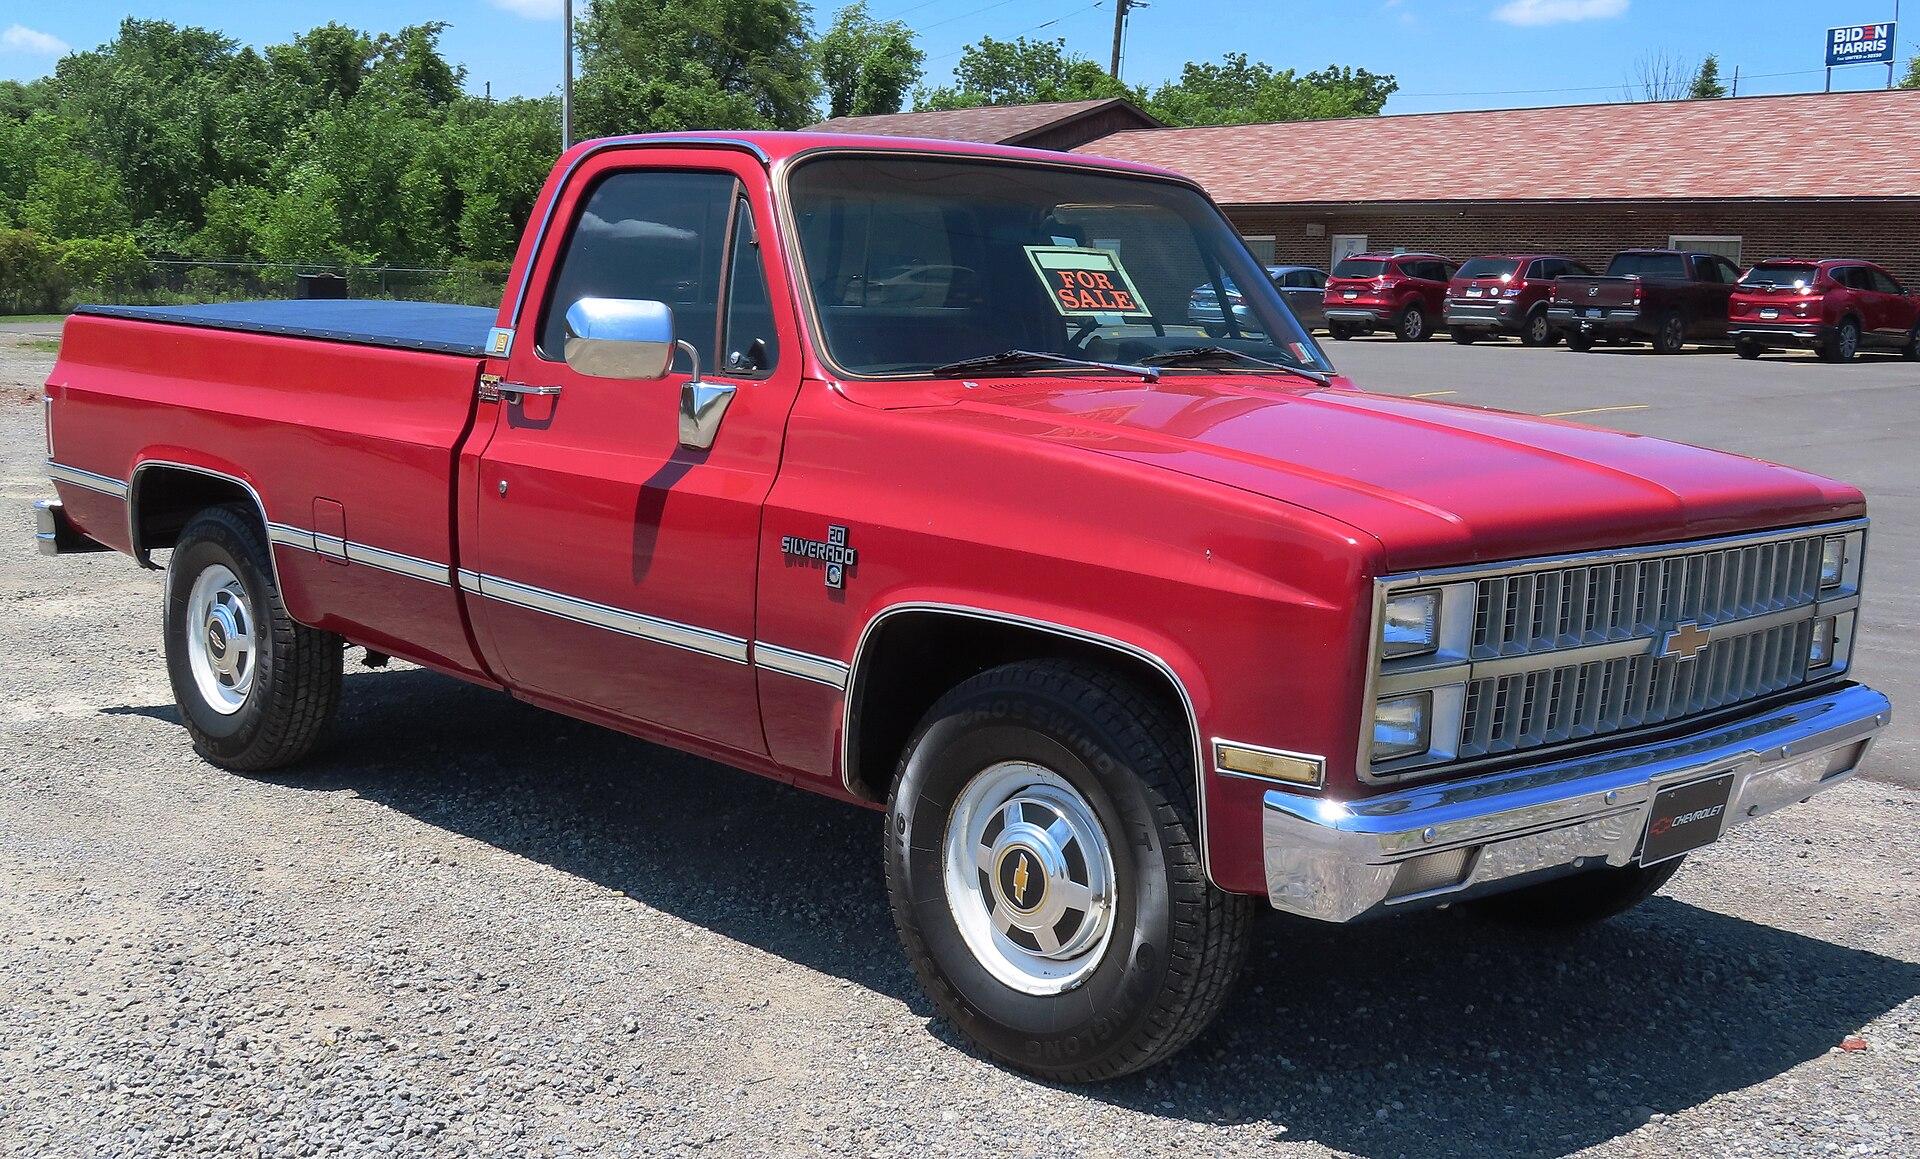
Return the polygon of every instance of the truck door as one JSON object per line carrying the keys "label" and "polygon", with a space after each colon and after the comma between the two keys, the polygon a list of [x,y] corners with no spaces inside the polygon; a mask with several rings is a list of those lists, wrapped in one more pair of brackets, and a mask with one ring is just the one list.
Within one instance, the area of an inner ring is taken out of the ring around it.
{"label": "truck door", "polygon": [[[482,648],[519,694],[582,714],[754,753],[765,752],[750,656],[761,510],[779,462],[784,424],[801,380],[791,299],[767,290],[786,283],[773,232],[764,174],[747,155],[716,150],[614,150],[586,160],[561,190],[517,317],[500,400],[479,404],[492,433],[471,463],[461,573]],[[710,450],[681,446],[677,426],[681,394],[694,368],[682,352],[665,379],[628,381],[577,374],[563,360],[565,309],[583,296],[662,301],[673,311],[677,337],[694,347],[704,380],[737,387]]]}

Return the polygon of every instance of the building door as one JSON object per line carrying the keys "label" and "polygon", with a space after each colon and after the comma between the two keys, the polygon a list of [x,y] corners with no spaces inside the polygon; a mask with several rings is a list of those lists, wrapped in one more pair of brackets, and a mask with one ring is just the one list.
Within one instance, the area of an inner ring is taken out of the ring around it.
{"label": "building door", "polygon": [[1335,267],[1343,260],[1354,255],[1366,252],[1368,245],[1367,235],[1333,235],[1331,242],[1331,261],[1330,268]]}

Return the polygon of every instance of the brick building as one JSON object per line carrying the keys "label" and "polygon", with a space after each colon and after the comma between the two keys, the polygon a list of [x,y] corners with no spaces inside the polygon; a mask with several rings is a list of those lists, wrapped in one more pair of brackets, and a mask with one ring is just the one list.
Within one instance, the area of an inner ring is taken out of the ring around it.
{"label": "brick building", "polygon": [[[1720,252],[1743,263],[1775,256],[1859,256],[1881,261],[1912,287],[1920,283],[1920,92],[1898,90],[1429,114],[1200,128],[1110,127],[1098,118],[1072,119],[1045,105],[972,112],[1006,114],[1004,123],[983,117],[969,133],[921,119],[952,114],[911,114],[835,122],[833,128],[1031,144],[997,135],[999,124],[1047,122],[1046,147],[1158,164],[1187,173],[1207,188],[1262,257],[1325,267],[1337,253],[1356,248],[1430,250],[1460,258],[1480,253],[1527,250],[1565,252],[1595,265],[1621,247],[1677,245]],[[886,126],[860,127],[858,120],[889,122]]]}

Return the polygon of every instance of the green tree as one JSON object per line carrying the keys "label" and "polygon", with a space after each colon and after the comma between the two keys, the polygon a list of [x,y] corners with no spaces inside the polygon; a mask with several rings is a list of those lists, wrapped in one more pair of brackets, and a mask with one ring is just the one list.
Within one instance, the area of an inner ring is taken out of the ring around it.
{"label": "green tree", "polygon": [[1377,115],[1398,86],[1395,77],[1338,65],[1301,75],[1290,69],[1278,71],[1263,62],[1251,62],[1244,53],[1227,53],[1219,63],[1187,63],[1179,79],[1162,85],[1147,102],[1149,110],[1166,122],[1177,125],[1213,125],[1319,119]]}
{"label": "green tree", "polygon": [[1067,51],[1064,40],[1031,40],[1021,37],[1007,42],[986,37],[964,49],[954,69],[956,85],[917,93],[915,106],[921,109],[946,109],[1119,97],[1139,100],[1141,94],[1111,77],[1098,63]]}
{"label": "green tree", "polygon": [[575,87],[575,123],[579,136],[695,128],[797,128],[815,120],[814,102],[818,89],[811,60],[807,7],[792,0],[592,0],[579,25],[580,74]]}
{"label": "green tree", "polygon": [[363,32],[332,22],[296,36],[289,44],[269,46],[264,52],[275,80],[297,91],[299,108],[309,112],[336,100],[350,100],[362,86],[377,54],[375,41]]}
{"label": "green tree", "polygon": [[916,46],[911,28],[899,20],[876,22],[870,17],[864,0],[858,0],[839,11],[832,26],[816,45],[819,74],[828,99],[829,117],[896,113],[903,107],[908,93],[920,80],[925,53]]}
{"label": "green tree", "polygon": [[130,230],[132,222],[124,201],[118,176],[111,169],[84,154],[71,154],[56,160],[43,159],[29,183],[19,213],[23,225],[44,237],[55,241],[122,234]]}
{"label": "green tree", "polygon": [[1701,62],[1691,83],[1688,93],[1688,99],[1719,99],[1727,96],[1727,89],[1720,77],[1720,67],[1716,54],[1709,53]]}
{"label": "green tree", "polygon": [[1897,86],[1904,89],[1920,89],[1920,54],[1916,54],[1909,62],[1907,73]]}

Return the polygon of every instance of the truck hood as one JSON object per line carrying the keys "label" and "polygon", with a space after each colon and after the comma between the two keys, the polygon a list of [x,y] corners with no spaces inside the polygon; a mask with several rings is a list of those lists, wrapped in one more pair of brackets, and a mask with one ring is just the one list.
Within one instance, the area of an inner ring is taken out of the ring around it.
{"label": "truck hood", "polygon": [[1683,539],[1848,517],[1864,513],[1859,490],[1803,471],[1677,442],[1497,410],[1333,388],[1303,387],[1279,377],[1171,375],[1154,384],[1121,379],[1043,378],[929,383],[917,403],[939,406],[943,420],[996,426],[1216,482],[1318,512],[1374,537],[1384,547],[1386,568],[1397,571]]}

